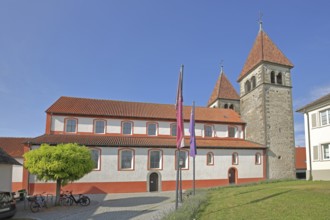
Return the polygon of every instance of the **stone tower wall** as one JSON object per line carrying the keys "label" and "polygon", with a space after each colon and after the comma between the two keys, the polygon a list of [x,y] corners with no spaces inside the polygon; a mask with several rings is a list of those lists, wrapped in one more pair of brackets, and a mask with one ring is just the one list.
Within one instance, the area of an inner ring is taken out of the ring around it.
{"label": "stone tower wall", "polygon": [[[295,155],[294,140],[293,117],[292,105],[291,84],[290,70],[284,67],[267,64],[262,64],[243,79],[240,83],[241,99],[240,106],[242,119],[247,122],[246,131],[246,139],[260,143],[267,147],[267,174],[269,179],[273,179],[294,178],[295,174]],[[282,73],[282,85],[272,84],[270,79],[270,75],[272,71],[277,74]],[[254,76],[256,77],[256,87],[251,89],[251,91],[245,91],[245,82]]]}

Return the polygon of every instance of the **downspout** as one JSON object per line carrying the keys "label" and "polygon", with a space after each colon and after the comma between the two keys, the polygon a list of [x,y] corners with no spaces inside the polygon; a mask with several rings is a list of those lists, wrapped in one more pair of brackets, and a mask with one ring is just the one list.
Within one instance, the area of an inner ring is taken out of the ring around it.
{"label": "downspout", "polygon": [[307,114],[307,131],[308,129],[307,133],[308,139],[309,157],[310,170],[309,173],[309,180],[313,181],[311,180],[313,180],[312,171],[312,167],[311,152],[311,147],[310,132],[309,116],[309,113],[308,112],[304,112]]}

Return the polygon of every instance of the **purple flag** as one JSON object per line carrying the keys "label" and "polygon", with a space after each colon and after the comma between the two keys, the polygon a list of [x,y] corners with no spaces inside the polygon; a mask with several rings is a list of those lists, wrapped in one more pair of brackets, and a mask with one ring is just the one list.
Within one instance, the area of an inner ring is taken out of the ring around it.
{"label": "purple flag", "polygon": [[183,97],[182,92],[183,82],[183,65],[182,65],[180,70],[178,87],[177,94],[176,104],[176,108],[177,112],[176,111],[177,121],[177,139],[176,137],[177,147],[178,149],[184,147],[184,133],[183,114]]}
{"label": "purple flag", "polygon": [[190,135],[190,156],[194,158],[197,153],[196,146],[195,127],[195,104],[193,101],[193,105],[191,110],[190,123],[189,129]]}

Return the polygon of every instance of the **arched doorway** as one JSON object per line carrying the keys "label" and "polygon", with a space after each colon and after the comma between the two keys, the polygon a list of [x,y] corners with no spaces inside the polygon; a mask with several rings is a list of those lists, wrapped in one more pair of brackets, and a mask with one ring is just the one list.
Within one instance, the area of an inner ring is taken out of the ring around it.
{"label": "arched doorway", "polygon": [[149,179],[149,192],[154,192],[160,190],[158,189],[159,183],[159,175],[156,173],[151,173]]}
{"label": "arched doorway", "polygon": [[236,184],[236,179],[237,173],[235,168],[230,168],[228,172],[229,185],[230,184]]}

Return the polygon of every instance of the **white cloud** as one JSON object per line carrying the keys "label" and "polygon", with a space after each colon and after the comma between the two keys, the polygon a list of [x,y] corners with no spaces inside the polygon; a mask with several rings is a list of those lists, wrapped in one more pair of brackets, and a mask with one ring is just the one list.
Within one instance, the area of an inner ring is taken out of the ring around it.
{"label": "white cloud", "polygon": [[310,95],[313,101],[314,100],[315,100],[321,97],[330,93],[330,85],[323,85],[325,86],[314,88],[311,92],[310,90]]}
{"label": "white cloud", "polygon": [[304,147],[306,146],[305,143],[305,137],[304,133],[301,133],[297,134],[296,132],[295,137],[295,144],[296,146],[300,146]]}

